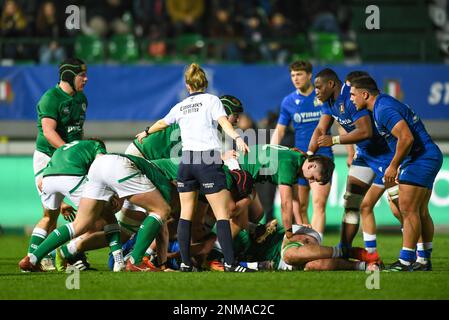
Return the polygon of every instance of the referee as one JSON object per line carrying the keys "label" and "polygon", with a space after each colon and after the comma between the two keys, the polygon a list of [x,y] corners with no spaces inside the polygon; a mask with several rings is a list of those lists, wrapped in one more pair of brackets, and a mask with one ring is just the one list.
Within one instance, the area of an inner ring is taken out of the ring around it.
{"label": "referee", "polygon": [[181,206],[181,215],[177,230],[182,262],[180,270],[186,272],[196,271],[191,261],[190,252],[190,245],[192,220],[196,205],[199,191],[205,195],[212,209],[217,220],[217,237],[224,253],[225,271],[232,272],[248,272],[253,270],[239,266],[234,260],[228,208],[231,197],[230,193],[226,188],[226,180],[222,167],[221,152],[221,145],[217,128],[218,124],[222,127],[225,133],[235,140],[238,150],[245,153],[249,150],[242,138],[236,133],[228,119],[222,103],[217,96],[205,93],[208,83],[205,73],[198,64],[193,63],[185,70],[185,83],[190,96],[174,106],[164,118],[156,122],[153,126],[136,136],[139,141],[148,135],[163,129],[174,123],[178,123],[181,129],[182,147],[182,155],[177,177],[177,184]]}

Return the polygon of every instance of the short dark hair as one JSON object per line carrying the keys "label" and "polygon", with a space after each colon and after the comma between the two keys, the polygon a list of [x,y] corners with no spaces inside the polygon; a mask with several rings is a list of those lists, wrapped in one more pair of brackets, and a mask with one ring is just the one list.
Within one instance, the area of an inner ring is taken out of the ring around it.
{"label": "short dark hair", "polygon": [[313,155],[307,158],[309,162],[316,162],[316,163],[321,165],[321,174],[322,178],[320,182],[318,182],[322,185],[324,185],[331,181],[333,172],[335,167],[335,165],[332,159],[328,157],[320,155]]}
{"label": "short dark hair", "polygon": [[312,73],[312,64],[308,61],[302,60],[298,60],[293,62],[292,62],[289,67],[290,72],[295,71],[304,71],[307,73]]}
{"label": "short dark hair", "polygon": [[341,83],[341,81],[335,71],[329,68],[325,68],[318,73],[315,78],[322,78],[325,82],[329,81],[333,81],[336,83]]}
{"label": "short dark hair", "polygon": [[352,83],[353,79],[360,77],[367,76],[369,76],[369,73],[365,71],[358,70],[350,72],[346,75],[345,82],[348,81],[351,83]]}
{"label": "short dark hair", "polygon": [[351,83],[351,87],[353,87],[357,89],[363,89],[367,91],[372,95],[376,95],[379,94],[379,90],[377,86],[377,84],[373,78],[369,76],[364,76],[353,79]]}

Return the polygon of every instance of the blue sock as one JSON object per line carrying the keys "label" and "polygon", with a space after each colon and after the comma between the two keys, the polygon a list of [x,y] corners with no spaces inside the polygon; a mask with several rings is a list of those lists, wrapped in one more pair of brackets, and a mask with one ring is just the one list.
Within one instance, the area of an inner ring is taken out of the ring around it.
{"label": "blue sock", "polygon": [[414,262],[416,259],[416,254],[414,249],[411,249],[403,247],[400,252],[399,259],[409,262]]}

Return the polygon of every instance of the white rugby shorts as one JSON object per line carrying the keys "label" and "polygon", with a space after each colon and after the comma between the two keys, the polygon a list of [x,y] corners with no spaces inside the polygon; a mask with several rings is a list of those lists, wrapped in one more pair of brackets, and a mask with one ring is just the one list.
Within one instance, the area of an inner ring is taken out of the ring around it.
{"label": "white rugby shorts", "polygon": [[138,170],[133,162],[126,157],[112,154],[107,154],[97,158],[91,165],[88,175],[88,181],[83,191],[82,197],[85,198],[107,201],[116,193],[121,198],[153,191],[156,189],[153,183],[143,174]]}
{"label": "white rugby shorts", "polygon": [[51,210],[55,210],[59,208],[64,198],[65,197],[69,198],[73,203],[77,207],[78,207],[82,195],[83,189],[86,183],[86,176],[47,176],[43,178],[42,185],[41,201],[44,207]]}

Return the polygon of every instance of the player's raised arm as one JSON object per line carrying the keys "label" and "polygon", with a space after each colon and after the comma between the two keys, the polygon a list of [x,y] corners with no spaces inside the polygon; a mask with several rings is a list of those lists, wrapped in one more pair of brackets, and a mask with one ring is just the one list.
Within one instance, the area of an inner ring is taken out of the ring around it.
{"label": "player's raised arm", "polygon": [[356,128],[349,133],[342,135],[337,136],[333,136],[325,135],[318,138],[318,144],[320,147],[325,146],[332,146],[335,144],[353,144],[369,138],[372,136],[372,127],[370,117],[367,113],[367,115],[361,117],[356,121],[354,123],[355,127]]}
{"label": "player's raised arm", "polygon": [[249,152],[249,149],[247,145],[237,132],[234,129],[232,125],[229,121],[226,116],[221,116],[217,121],[222,128],[228,136],[229,136],[234,140],[236,141],[237,149],[242,152],[244,153]]}
{"label": "player's raised arm", "polygon": [[155,132],[163,130],[169,126],[165,121],[164,119],[160,119],[154,124],[150,127],[148,127],[143,131],[136,135],[136,137],[140,143],[142,143],[142,139]]}
{"label": "player's raised arm", "polygon": [[326,114],[322,114],[319,122],[313,133],[309,144],[308,151],[310,151],[314,153],[318,150],[319,146],[318,141],[319,137],[326,135],[327,130],[330,128],[333,122],[333,118],[330,115]]}
{"label": "player's raised arm", "polygon": [[271,138],[271,140],[270,144],[274,144],[279,145],[285,135],[286,129],[287,127],[284,125],[278,123]]}

